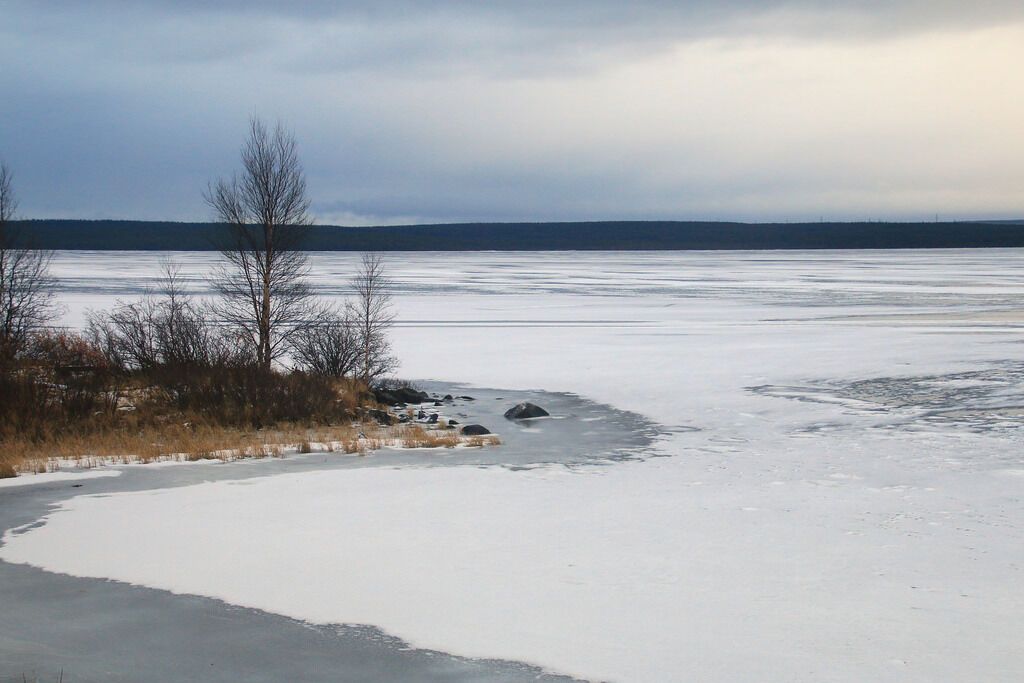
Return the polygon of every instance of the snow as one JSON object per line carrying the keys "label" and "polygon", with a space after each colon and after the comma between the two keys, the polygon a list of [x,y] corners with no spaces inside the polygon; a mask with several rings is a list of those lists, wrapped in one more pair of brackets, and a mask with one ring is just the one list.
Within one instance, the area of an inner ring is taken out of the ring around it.
{"label": "snow", "polygon": [[37,484],[52,483],[117,476],[121,473],[116,470],[90,470],[76,472],[58,471],[39,473],[31,473],[21,474],[16,477],[0,479],[0,488],[11,488]]}
{"label": "snow", "polygon": [[[655,450],[671,457],[585,468],[543,467],[518,472],[496,467],[365,468],[306,473],[68,500],[41,527],[5,536],[0,558],[76,575],[100,577],[207,596],[315,622],[373,624],[416,645],[468,656],[522,660],[557,671],[600,680],[846,681],[1019,680],[1024,674],[1024,595],[1020,590],[1024,548],[1019,421],[941,422],[923,408],[886,409],[844,389],[854,381],[929,376],[928,385],[947,383],[956,409],[980,383],[943,375],[1006,365],[1019,357],[1024,330],[1012,314],[976,325],[972,311],[1013,310],[1024,291],[1024,255],[1014,249],[975,252],[650,254],[392,254],[391,271],[399,283],[397,345],[405,376],[474,382],[477,386],[568,391],[644,414],[666,427]],[[333,295],[353,256],[319,255],[316,270],[323,292]],[[1017,386],[1001,388],[1002,405],[1024,404]],[[934,316],[930,323],[904,321],[908,314]],[[100,282],[90,301],[106,303]],[[71,269],[76,258],[63,255],[57,265]]]}

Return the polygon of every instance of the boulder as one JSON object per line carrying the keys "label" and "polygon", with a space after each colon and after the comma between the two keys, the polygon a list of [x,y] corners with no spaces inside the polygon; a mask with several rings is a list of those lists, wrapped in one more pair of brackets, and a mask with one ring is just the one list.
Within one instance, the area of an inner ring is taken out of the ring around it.
{"label": "boulder", "polygon": [[470,396],[463,395],[463,396],[456,397],[462,400],[475,401],[475,398],[474,398]]}
{"label": "boulder", "polygon": [[442,400],[445,401],[449,402],[455,399],[454,398],[451,394],[446,394],[443,398]]}
{"label": "boulder", "polygon": [[449,425],[456,425],[460,423],[457,420],[453,419],[449,419],[448,421]]}
{"label": "boulder", "polygon": [[434,413],[436,414],[431,414],[427,419],[427,423],[430,424],[435,424],[437,423],[439,418],[438,414]]}
{"label": "boulder", "polygon": [[462,427],[461,434],[469,436],[487,435],[492,433],[485,427],[478,424],[472,424]]}
{"label": "boulder", "polygon": [[515,420],[526,419],[549,416],[548,412],[542,408],[534,404],[527,402],[523,402],[511,408],[503,414],[506,419]]}

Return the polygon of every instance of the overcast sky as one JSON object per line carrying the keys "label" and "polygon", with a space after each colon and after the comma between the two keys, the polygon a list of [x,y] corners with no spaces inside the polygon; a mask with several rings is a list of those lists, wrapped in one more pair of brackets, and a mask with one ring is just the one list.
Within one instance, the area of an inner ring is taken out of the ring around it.
{"label": "overcast sky", "polygon": [[371,0],[364,2],[15,2],[0,0],[0,156],[13,171],[23,216],[207,220],[202,192],[209,180],[235,171],[249,116],[283,120],[299,141],[317,222],[352,224],[486,220],[689,219],[781,220],[1024,217],[1024,4],[1018,0],[794,0],[557,1]]}

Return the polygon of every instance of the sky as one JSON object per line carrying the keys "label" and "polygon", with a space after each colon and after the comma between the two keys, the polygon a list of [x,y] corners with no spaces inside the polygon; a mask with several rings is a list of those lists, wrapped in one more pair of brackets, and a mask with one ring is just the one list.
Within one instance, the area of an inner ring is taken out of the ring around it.
{"label": "sky", "polygon": [[283,2],[227,0],[47,2],[0,0],[0,156],[12,171],[23,218],[210,220],[202,193],[210,181],[235,172],[250,117],[283,122],[297,138],[317,223],[362,225],[422,222],[664,219],[757,221],[1012,218],[1024,217],[1024,7],[1020,0],[804,0],[676,1],[548,0],[395,0]]}

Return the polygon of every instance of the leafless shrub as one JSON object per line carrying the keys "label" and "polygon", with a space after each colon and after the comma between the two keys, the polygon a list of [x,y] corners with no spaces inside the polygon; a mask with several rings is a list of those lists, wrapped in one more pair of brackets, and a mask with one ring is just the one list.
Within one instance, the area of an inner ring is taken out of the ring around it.
{"label": "leafless shrub", "polygon": [[181,288],[178,267],[168,262],[164,267],[164,276],[159,293],[150,292],[140,299],[132,302],[119,302],[111,312],[90,312],[87,317],[87,335],[95,347],[102,350],[110,365],[126,372],[164,370],[175,372],[181,369],[245,363],[246,359],[241,357],[239,347],[228,335],[229,331],[212,324],[210,308],[196,301]]}
{"label": "leafless shrub", "polygon": [[309,327],[301,334],[296,336],[292,343],[292,357],[297,367],[311,373],[333,377],[351,377],[361,368],[362,348],[350,306],[340,311],[324,315],[316,324]]}
{"label": "leafless shrub", "polygon": [[230,362],[233,355],[230,342],[221,330],[210,323],[211,313],[208,307],[198,303],[184,291],[181,285],[179,266],[168,262],[164,267],[163,294],[155,331],[156,343],[162,362],[170,367],[195,366],[208,366]]}
{"label": "leafless shrub", "polygon": [[110,313],[90,311],[87,315],[87,334],[106,355],[111,364],[124,370],[146,370],[154,367],[160,363],[156,330],[160,306],[158,301],[149,294],[136,302],[118,302]]}

